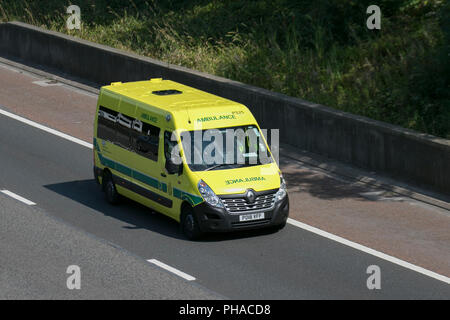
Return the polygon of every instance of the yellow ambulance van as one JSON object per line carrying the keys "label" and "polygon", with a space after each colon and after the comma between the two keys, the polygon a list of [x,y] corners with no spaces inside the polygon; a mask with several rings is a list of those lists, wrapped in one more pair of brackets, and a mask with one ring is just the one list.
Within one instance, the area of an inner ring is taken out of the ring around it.
{"label": "yellow ambulance van", "polygon": [[122,196],[129,198],[168,216],[180,222],[181,230],[188,239],[198,239],[204,232],[229,231],[268,227],[281,229],[285,226],[289,211],[289,202],[285,182],[258,124],[246,106],[172,81],[158,78],[150,80],[124,83],[116,82],[101,88],[98,100],[94,126],[94,174],[96,182],[100,184],[108,202],[116,205]]}

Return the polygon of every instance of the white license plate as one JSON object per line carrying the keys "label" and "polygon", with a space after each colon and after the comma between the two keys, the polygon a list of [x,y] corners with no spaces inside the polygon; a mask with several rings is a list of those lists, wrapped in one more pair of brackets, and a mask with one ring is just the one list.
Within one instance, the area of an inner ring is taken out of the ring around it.
{"label": "white license plate", "polygon": [[242,215],[239,216],[239,220],[240,222],[251,221],[255,220],[264,219],[264,214],[263,212],[261,213],[257,213]]}

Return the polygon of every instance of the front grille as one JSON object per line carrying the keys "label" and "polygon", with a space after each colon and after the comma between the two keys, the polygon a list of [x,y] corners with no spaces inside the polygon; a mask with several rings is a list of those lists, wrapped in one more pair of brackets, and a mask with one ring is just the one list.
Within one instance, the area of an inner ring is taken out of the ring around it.
{"label": "front grille", "polygon": [[246,199],[242,196],[233,198],[228,197],[220,198],[228,212],[233,213],[238,213],[250,211],[259,211],[269,209],[274,206],[275,198],[275,192],[258,196],[257,196],[254,203],[247,203]]}

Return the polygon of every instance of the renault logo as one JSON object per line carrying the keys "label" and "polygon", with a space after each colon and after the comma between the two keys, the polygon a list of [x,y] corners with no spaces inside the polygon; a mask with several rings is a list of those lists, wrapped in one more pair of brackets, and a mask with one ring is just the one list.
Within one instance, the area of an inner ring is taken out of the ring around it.
{"label": "renault logo", "polygon": [[248,203],[254,203],[256,198],[256,195],[254,191],[250,190],[248,190],[245,197]]}

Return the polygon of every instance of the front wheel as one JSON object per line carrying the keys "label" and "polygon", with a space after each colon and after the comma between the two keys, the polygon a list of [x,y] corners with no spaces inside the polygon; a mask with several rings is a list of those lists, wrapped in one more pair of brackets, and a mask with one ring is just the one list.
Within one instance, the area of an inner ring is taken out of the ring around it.
{"label": "front wheel", "polygon": [[276,232],[277,232],[283,229],[284,228],[285,228],[287,221],[286,221],[282,223],[281,224],[270,227],[270,230],[275,233]]}
{"label": "front wheel", "polygon": [[286,221],[281,224],[277,226],[277,230],[283,230],[281,229],[285,228],[287,221]]}
{"label": "front wheel", "polygon": [[192,209],[188,209],[182,214],[180,224],[181,222],[181,230],[184,235],[190,240],[195,240],[200,239],[203,233],[201,231],[196,218]]}

